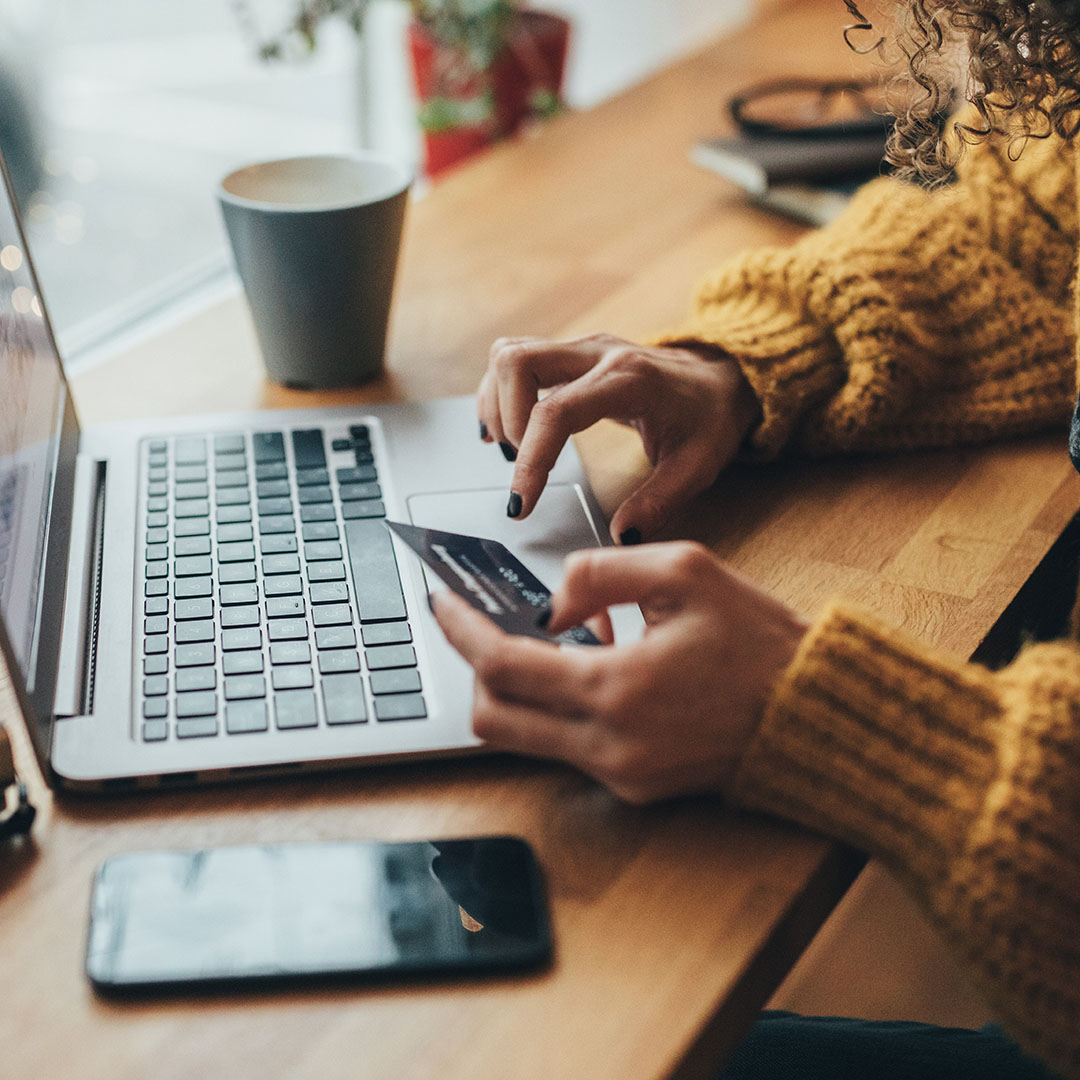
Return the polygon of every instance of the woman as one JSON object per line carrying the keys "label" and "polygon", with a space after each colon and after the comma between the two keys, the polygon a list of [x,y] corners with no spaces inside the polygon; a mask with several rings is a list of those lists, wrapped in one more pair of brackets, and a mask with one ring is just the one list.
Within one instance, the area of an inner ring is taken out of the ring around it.
{"label": "woman", "polygon": [[[898,125],[889,151],[909,177],[938,181],[960,157],[954,185],[918,185],[887,177],[865,187],[841,221],[786,250],[758,250],[721,267],[702,287],[692,319],[650,348],[599,336],[563,344],[515,339],[497,342],[479,392],[480,435],[516,457],[508,514],[527,516],[565,439],[603,416],[636,426],[656,469],[615,513],[611,531],[622,547],[575,556],[552,604],[549,629],[558,632],[619,602],[639,602],[649,625],[643,641],[630,646],[562,651],[534,640],[508,638],[457,599],[441,593],[435,612],[448,638],[476,668],[475,731],[496,747],[569,761],[636,803],[693,791],[715,791],[742,805],[782,815],[868,850],[893,867],[948,936],[1013,1038],[1050,1068],[1080,1078],[1080,648],[1070,642],[1033,646],[997,674],[938,655],[839,601],[810,626],[692,544],[638,545],[739,453],[762,457],[944,446],[1066,425],[1076,383],[1077,157],[1073,142],[1080,120],[1080,4],[1074,0],[905,0],[896,39],[907,53],[910,78],[929,92]],[[932,123],[956,40],[967,46],[970,107],[957,137],[941,139]],[[946,1060],[949,1075],[1037,1075],[1043,1068],[1000,1039],[990,1046],[990,1071],[974,1057]],[[891,1049],[863,1075],[933,1076]]]}

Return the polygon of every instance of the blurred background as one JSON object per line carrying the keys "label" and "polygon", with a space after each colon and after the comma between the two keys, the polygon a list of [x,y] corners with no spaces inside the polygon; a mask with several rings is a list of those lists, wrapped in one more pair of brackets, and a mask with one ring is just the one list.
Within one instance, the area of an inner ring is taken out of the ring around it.
{"label": "blurred background", "polygon": [[[231,269],[213,191],[222,175],[241,164],[272,157],[373,147],[423,169],[423,150],[406,37],[413,11],[405,0],[370,0],[361,36],[341,17],[319,23],[316,49],[288,48],[283,61],[261,61],[258,48],[295,20],[298,0],[0,0],[0,141],[22,205],[42,285],[69,367],[125,329],[185,300],[231,286]],[[595,104],[747,17],[751,0],[553,0],[543,7],[569,19],[571,31],[563,91],[570,108]]]}

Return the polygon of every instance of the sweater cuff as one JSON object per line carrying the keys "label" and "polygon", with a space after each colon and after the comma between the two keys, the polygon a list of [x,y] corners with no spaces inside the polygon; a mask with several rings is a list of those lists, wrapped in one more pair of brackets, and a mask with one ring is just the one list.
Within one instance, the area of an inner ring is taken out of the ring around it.
{"label": "sweater cuff", "polygon": [[743,806],[776,814],[847,842],[909,872],[932,876],[946,874],[952,854],[964,846],[964,837],[980,810],[995,767],[994,732],[1002,717],[989,672],[934,655],[864,612],[838,604],[830,607],[805,638],[793,662],[781,678],[733,783],[732,798]]}

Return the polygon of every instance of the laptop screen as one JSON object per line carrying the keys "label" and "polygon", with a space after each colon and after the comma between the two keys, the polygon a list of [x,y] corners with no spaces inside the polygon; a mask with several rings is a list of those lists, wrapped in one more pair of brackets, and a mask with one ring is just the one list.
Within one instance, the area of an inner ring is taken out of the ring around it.
{"label": "laptop screen", "polygon": [[13,207],[9,186],[0,179],[0,612],[14,657],[29,693],[34,693],[38,619],[43,597],[45,545],[67,391],[55,346],[43,310],[43,304]]}

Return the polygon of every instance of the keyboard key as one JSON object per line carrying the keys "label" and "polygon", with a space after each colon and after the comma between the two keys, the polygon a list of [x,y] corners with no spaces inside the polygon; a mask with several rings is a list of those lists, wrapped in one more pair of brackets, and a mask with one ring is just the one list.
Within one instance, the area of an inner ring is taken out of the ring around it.
{"label": "keyboard key", "polygon": [[342,625],[352,625],[352,608],[347,604],[329,604],[315,607],[313,611],[313,622],[316,627]]}
{"label": "keyboard key", "polygon": [[160,697],[144,700],[142,710],[143,716],[146,720],[165,718],[168,714],[168,702],[167,698]]}
{"label": "keyboard key", "polygon": [[216,532],[216,538],[219,544],[249,541],[253,540],[253,529],[251,523],[236,523],[218,525]]}
{"label": "keyboard key", "polygon": [[253,542],[239,542],[235,543],[219,543],[217,553],[219,562],[223,563],[244,562],[252,562],[255,558],[255,548]]}
{"label": "keyboard key", "polygon": [[146,742],[158,742],[166,739],[168,732],[168,725],[166,720],[161,719],[145,721],[142,728],[143,740]]}
{"label": "keyboard key", "polygon": [[252,435],[252,453],[255,463],[260,464],[270,462],[285,462],[284,440],[281,432],[259,432]]}
{"label": "keyboard key", "polygon": [[178,692],[197,691],[204,691],[216,689],[217,674],[214,666],[202,666],[179,669],[176,674],[176,688]]}
{"label": "keyboard key", "polygon": [[224,453],[215,455],[214,463],[216,471],[220,472],[240,470],[246,470],[247,464],[246,454],[242,452],[233,452],[231,453]]}
{"label": "keyboard key", "polygon": [[298,574],[300,570],[300,564],[299,557],[294,554],[278,554],[264,556],[261,563],[263,575]]}
{"label": "keyboard key", "polygon": [[343,562],[316,562],[307,565],[307,574],[309,582],[316,583],[339,581],[345,580],[345,568]]}
{"label": "keyboard key", "polygon": [[322,582],[311,584],[309,590],[310,601],[314,605],[328,603],[336,603],[348,601],[349,597],[348,586],[342,581],[336,582]]}
{"label": "keyboard key", "polygon": [[258,605],[245,605],[223,608],[221,614],[221,625],[225,628],[230,628],[258,626],[260,619],[260,611]]}
{"label": "keyboard key", "polygon": [[317,629],[315,633],[317,649],[355,648],[356,644],[355,632],[352,626],[336,626]]}
{"label": "keyboard key", "polygon": [[243,434],[230,434],[215,436],[213,444],[215,453],[238,452],[243,451],[245,447],[245,442]]}
{"label": "keyboard key", "polygon": [[274,667],[272,671],[272,682],[275,691],[312,688],[314,684],[314,679],[311,667],[306,665],[285,665]]}
{"label": "keyboard key", "polygon": [[305,615],[305,602],[302,596],[269,597],[266,603],[267,615],[268,619],[287,618]]}
{"label": "keyboard key", "polygon": [[329,474],[326,468],[308,468],[296,470],[296,480],[298,487],[304,487],[320,485],[325,485],[329,483]]}
{"label": "keyboard key", "polygon": [[225,606],[257,604],[259,599],[258,589],[255,584],[235,584],[222,586],[219,591],[220,603]]}
{"label": "keyboard key", "polygon": [[[166,512],[148,512],[146,519],[146,524],[148,528],[157,528],[168,526],[169,517]],[[183,535],[178,530],[177,535]]]}
{"label": "keyboard key", "polygon": [[157,453],[166,452],[168,448],[168,444],[166,440],[162,439],[154,439],[147,442],[148,451],[152,453]]}
{"label": "keyboard key", "polygon": [[323,652],[318,654],[319,671],[324,674],[347,672],[356,672],[360,670],[359,654],[351,650],[333,650]]}
{"label": "keyboard key", "polygon": [[168,544],[151,544],[146,547],[145,552],[146,561],[149,562],[164,560],[168,558]]}
{"label": "keyboard key", "polygon": [[263,583],[265,594],[268,598],[280,596],[299,595],[303,592],[301,578],[297,575],[278,575],[265,579]]}
{"label": "keyboard key", "polygon": [[168,484],[164,481],[156,481],[148,484],[147,489],[148,496],[154,497],[166,495],[168,492]]}
{"label": "keyboard key", "polygon": [[250,490],[246,487],[231,487],[219,488],[216,499],[218,507],[246,505],[250,502]]}
{"label": "keyboard key", "polygon": [[296,553],[298,549],[298,542],[294,533],[292,534],[272,534],[260,538],[260,548],[263,555],[270,555]]}
{"label": "keyboard key", "polygon": [[163,674],[159,675],[147,676],[143,681],[143,695],[146,697],[152,697],[166,695],[168,692],[168,679],[167,675]]}
{"label": "keyboard key", "polygon": [[332,441],[332,449],[336,452],[349,451],[354,449],[355,444],[351,439],[341,438],[337,438]]}
{"label": "keyboard key", "polygon": [[349,429],[350,436],[354,441],[366,443],[370,442],[370,431],[367,425],[363,424],[351,425]]}
{"label": "keyboard key", "polygon": [[225,714],[225,723],[226,731],[230,734],[239,734],[268,731],[267,711],[265,702],[260,700],[246,700],[229,703],[226,707]]}
{"label": "keyboard key", "polygon": [[202,642],[210,642],[214,640],[216,632],[216,627],[213,620],[195,620],[176,624],[175,636],[177,644],[184,644]]}
{"label": "keyboard key", "polygon": [[215,715],[203,717],[178,719],[176,725],[176,733],[178,738],[187,738],[210,737],[218,735],[217,721]]}
{"label": "keyboard key", "polygon": [[175,537],[182,537],[208,536],[210,529],[208,519],[188,519],[176,522],[174,529]]}
{"label": "keyboard key", "polygon": [[176,698],[176,714],[177,718],[212,716],[217,713],[217,694],[213,691],[192,691],[177,693]]}
{"label": "keyboard key", "polygon": [[295,532],[295,518],[290,515],[274,515],[259,518],[259,530],[261,535],[274,534],[289,534]]}
{"label": "keyboard key", "polygon": [[307,505],[333,502],[333,494],[329,486],[312,486],[298,489],[298,501],[301,506]]}
{"label": "keyboard key", "polygon": [[163,528],[147,529],[146,541],[148,545],[152,545],[167,544],[168,538],[168,530]]}
{"label": "keyboard key", "polygon": [[143,665],[143,673],[148,676],[166,674],[168,670],[168,658],[167,654],[155,654],[144,658]]}
{"label": "keyboard key", "polygon": [[313,727],[317,726],[317,715],[314,693],[308,690],[287,690],[276,693],[274,701],[275,721],[278,729],[284,730]]}
{"label": "keyboard key", "polygon": [[422,695],[418,694],[410,695],[391,695],[376,697],[374,704],[376,719],[380,721],[392,721],[410,719],[419,719],[427,716],[426,706]]}
{"label": "keyboard key", "polygon": [[244,470],[231,471],[217,472],[215,475],[215,486],[219,491],[227,489],[242,488],[247,488],[248,484],[248,475],[245,469]]}
{"label": "keyboard key", "polygon": [[164,496],[155,496],[147,499],[147,510],[153,512],[160,512],[168,510],[168,499]]}
{"label": "keyboard key", "polygon": [[283,664],[310,663],[310,649],[307,641],[286,641],[270,644],[270,663],[275,666]]}
{"label": "keyboard key", "polygon": [[370,678],[372,693],[376,695],[411,693],[421,691],[421,682],[419,672],[414,668],[401,668],[392,670],[372,671]]}
{"label": "keyboard key", "polygon": [[306,620],[302,618],[285,618],[268,621],[268,636],[271,641],[297,640],[301,639],[306,640],[308,636],[308,628]]}
{"label": "keyboard key", "polygon": [[286,478],[288,475],[287,465],[282,461],[273,461],[255,465],[255,476],[257,481]]}
{"label": "keyboard key", "polygon": [[174,616],[176,620],[205,619],[213,618],[213,600],[207,597],[193,599],[179,600],[175,603]]}
{"label": "keyboard key", "polygon": [[204,499],[193,499],[176,504],[174,511],[174,515],[177,519],[198,518],[203,518],[209,516],[210,508],[208,500]]}
{"label": "keyboard key", "polygon": [[191,556],[176,559],[174,563],[174,573],[177,578],[206,576],[212,572],[212,563],[209,556]]}
{"label": "keyboard key", "polygon": [[254,582],[256,578],[255,566],[251,563],[230,563],[218,566],[218,580],[221,585]]}
{"label": "keyboard key", "polygon": [[276,498],[260,498],[257,503],[257,512],[260,517],[288,515],[292,513],[292,500],[287,497],[278,497]]}
{"label": "keyboard key", "polygon": [[174,488],[174,500],[181,501],[191,499],[207,499],[209,494],[208,484],[204,481],[195,482],[177,483]]}
{"label": "keyboard key", "polygon": [[367,483],[343,484],[339,485],[339,495],[342,502],[349,502],[372,499],[379,499],[382,495],[381,487],[376,481]]}
{"label": "keyboard key", "polygon": [[361,629],[364,646],[371,646],[408,643],[412,641],[411,629],[408,622],[404,621],[392,622],[366,625]]}
{"label": "keyboard key", "polygon": [[294,465],[297,470],[325,467],[326,461],[322,431],[318,429],[295,430],[290,434],[293,448]]}
{"label": "keyboard key", "polygon": [[169,583],[167,579],[160,580],[149,580],[144,583],[144,595],[147,597],[154,597],[167,596]]}
{"label": "keyboard key", "polygon": [[417,664],[414,646],[403,644],[381,646],[367,649],[365,653],[365,660],[369,669],[373,671],[391,668],[413,667]]}
{"label": "keyboard key", "polygon": [[215,660],[215,647],[213,643],[200,643],[196,644],[186,644],[175,646],[174,661],[177,668],[188,667],[198,667],[212,665]]}
{"label": "keyboard key", "polygon": [[279,478],[281,479],[265,480],[258,481],[256,485],[256,496],[260,499],[279,497],[286,497],[290,495],[291,488],[287,478]]}
{"label": "keyboard key", "polygon": [[369,447],[358,447],[354,455],[354,460],[358,466],[368,465],[372,464],[374,460],[373,455]]}
{"label": "keyboard key", "polygon": [[364,483],[373,481],[377,479],[377,473],[375,467],[370,465],[345,468],[339,468],[336,472],[336,478],[340,484]]}
{"label": "keyboard key", "polygon": [[334,674],[325,676],[322,680],[322,688],[327,724],[334,725],[366,722],[367,718],[361,678],[358,674]]}
{"label": "keyboard key", "polygon": [[205,461],[207,454],[206,440],[201,437],[182,437],[175,440],[173,452],[175,461],[178,465],[197,464]]}
{"label": "keyboard key", "polygon": [[311,522],[325,522],[335,520],[336,515],[333,505],[327,504],[319,504],[315,505],[307,505],[301,506],[300,511],[301,521],[306,523]]}
{"label": "keyboard key", "polygon": [[304,553],[305,559],[309,562],[328,560],[341,560],[343,554],[341,544],[336,541],[318,541],[305,544]]}
{"label": "keyboard key", "polygon": [[227,505],[217,507],[215,518],[218,524],[248,523],[252,520],[251,509],[249,505]]}
{"label": "keyboard key", "polygon": [[208,478],[208,473],[205,465],[185,465],[179,466],[175,469],[174,478],[177,483],[196,482],[205,482]]}
{"label": "keyboard key", "polygon": [[168,472],[166,467],[162,466],[150,466],[147,471],[148,482],[161,482],[167,480]]}
{"label": "keyboard key", "polygon": [[212,579],[208,577],[193,577],[174,580],[174,596],[177,600],[212,596]]}
{"label": "keyboard key", "polygon": [[228,676],[246,674],[262,673],[264,665],[262,652],[254,650],[229,653],[223,656],[223,673]]}
{"label": "keyboard key", "polygon": [[156,655],[168,652],[169,638],[167,633],[160,634],[154,634],[145,636],[143,640],[143,650],[145,655]]}
{"label": "keyboard key", "polygon": [[204,555],[210,555],[210,536],[191,537],[179,538],[175,544],[174,549],[176,557],[184,557]]}
{"label": "keyboard key", "polygon": [[169,627],[169,621],[166,615],[161,614],[148,617],[144,620],[144,633],[149,635],[166,634]]}
{"label": "keyboard key", "polygon": [[227,676],[224,681],[224,697],[228,701],[265,697],[266,689],[264,676],[260,674]]}
{"label": "keyboard key", "polygon": [[145,576],[149,579],[168,578],[168,565],[167,561],[158,561],[146,565],[144,569]]}
{"label": "keyboard key", "polygon": [[327,522],[314,522],[302,524],[302,538],[306,542],[338,540],[339,532],[336,522]]}
{"label": "keyboard key", "polygon": [[256,627],[248,628],[224,629],[221,634],[221,645],[223,652],[257,649],[261,647],[262,638],[260,629]]}
{"label": "keyboard key", "polygon": [[344,527],[359,615],[361,623],[400,619],[406,616],[405,602],[398,574],[396,560],[389,531],[380,520],[354,520],[346,522]]}
{"label": "keyboard key", "polygon": [[369,500],[371,501],[353,502],[342,505],[342,516],[346,521],[378,518],[382,518],[386,516],[385,504],[380,500]]}

